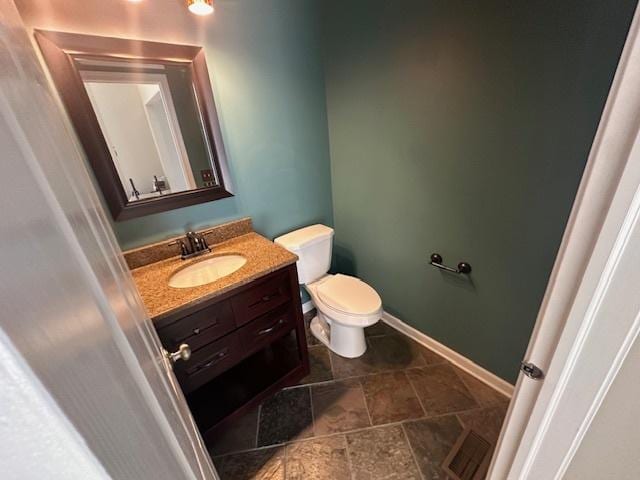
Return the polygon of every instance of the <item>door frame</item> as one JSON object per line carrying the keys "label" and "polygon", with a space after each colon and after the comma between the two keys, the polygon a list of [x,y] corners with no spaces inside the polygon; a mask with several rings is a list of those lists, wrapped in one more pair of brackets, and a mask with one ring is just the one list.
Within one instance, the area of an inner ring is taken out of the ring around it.
{"label": "door frame", "polygon": [[[636,10],[591,150],[584,173],[525,357],[547,373],[544,381],[536,381],[520,374],[490,469],[488,478],[493,480],[539,478],[560,478],[568,466],[616,373],[635,334],[635,322],[608,322],[599,315],[619,288],[614,280],[630,273],[622,268],[621,260],[631,261],[629,246],[638,208],[635,188],[640,182],[640,155],[638,142],[640,126],[640,61],[639,14]],[[588,349],[603,325],[609,334],[597,354]]]}

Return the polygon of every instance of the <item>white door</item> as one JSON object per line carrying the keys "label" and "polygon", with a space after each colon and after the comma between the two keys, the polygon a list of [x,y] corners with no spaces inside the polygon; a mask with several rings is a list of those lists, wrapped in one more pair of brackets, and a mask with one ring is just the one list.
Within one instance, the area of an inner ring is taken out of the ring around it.
{"label": "white door", "polygon": [[186,154],[182,157],[173,139],[171,125],[169,121],[167,109],[165,107],[161,92],[159,91],[144,103],[145,110],[153,138],[166,176],[168,180],[170,189],[172,193],[190,190],[196,188],[195,181]]}
{"label": "white door", "polygon": [[[138,295],[81,156],[38,61],[13,2],[0,2],[0,145],[2,172],[0,176],[1,233],[0,260],[0,334],[10,342],[63,413],[110,477],[120,479],[184,479],[209,480],[217,478],[180,390],[175,387],[175,379],[162,353],[160,343]],[[24,459],[32,462],[34,472],[38,471],[37,459]]]}
{"label": "white door", "polygon": [[638,37],[639,20],[636,12],[583,177],[525,359],[541,368],[547,374],[543,380],[532,380],[521,373],[490,471],[489,479],[558,479],[562,478],[637,334],[640,304],[636,289],[640,281],[640,233],[637,222],[640,209],[640,144],[638,140],[640,111],[640,48]]}

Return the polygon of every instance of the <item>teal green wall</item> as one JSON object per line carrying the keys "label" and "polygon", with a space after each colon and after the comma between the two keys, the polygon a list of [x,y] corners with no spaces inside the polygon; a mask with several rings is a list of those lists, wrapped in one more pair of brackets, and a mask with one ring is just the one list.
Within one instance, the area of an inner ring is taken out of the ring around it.
{"label": "teal green wall", "polygon": [[320,52],[318,18],[315,0],[236,0],[227,2],[217,2],[215,17],[211,17],[204,44],[235,188],[235,197],[113,224],[122,248],[126,249],[182,233],[188,228],[197,228],[244,216],[251,216],[257,231],[271,237],[316,221],[332,225],[331,186],[323,67]]}
{"label": "teal green wall", "polygon": [[[336,269],[358,274],[380,292],[387,311],[509,381],[513,381],[527,344],[633,13],[636,1],[533,1],[384,0],[324,1],[324,48],[334,210]],[[427,264],[430,252],[440,252],[449,265],[465,259],[475,268],[469,281],[440,272]]]}

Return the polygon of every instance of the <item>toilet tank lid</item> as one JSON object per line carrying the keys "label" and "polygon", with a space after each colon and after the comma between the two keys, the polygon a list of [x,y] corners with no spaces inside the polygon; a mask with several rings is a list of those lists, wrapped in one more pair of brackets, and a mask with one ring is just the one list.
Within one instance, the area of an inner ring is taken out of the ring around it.
{"label": "toilet tank lid", "polygon": [[321,224],[315,224],[291,232],[276,238],[275,238],[274,242],[284,247],[289,250],[297,251],[302,247],[321,241],[333,236],[334,230],[331,228]]}

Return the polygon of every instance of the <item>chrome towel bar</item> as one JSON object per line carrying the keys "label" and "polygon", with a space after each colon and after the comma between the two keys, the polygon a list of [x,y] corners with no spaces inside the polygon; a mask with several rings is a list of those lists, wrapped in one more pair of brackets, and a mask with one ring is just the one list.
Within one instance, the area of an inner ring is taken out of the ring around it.
{"label": "chrome towel bar", "polygon": [[430,265],[443,270],[454,273],[459,274],[471,274],[472,268],[470,264],[466,262],[462,262],[458,263],[457,268],[454,268],[443,264],[443,259],[441,255],[437,253],[433,253],[430,258]]}

